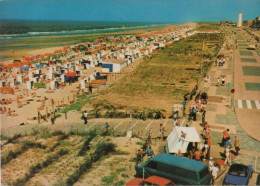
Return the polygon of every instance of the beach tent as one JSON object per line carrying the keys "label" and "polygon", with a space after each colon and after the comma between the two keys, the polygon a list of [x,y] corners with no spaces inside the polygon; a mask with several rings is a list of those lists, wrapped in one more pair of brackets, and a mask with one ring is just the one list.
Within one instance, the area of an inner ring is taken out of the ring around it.
{"label": "beach tent", "polygon": [[183,154],[184,153],[186,152],[189,142],[196,142],[200,143],[201,141],[200,137],[195,128],[196,127],[178,127],[176,126],[167,138],[166,147],[166,152],[171,153],[178,153],[178,150],[181,150]]}

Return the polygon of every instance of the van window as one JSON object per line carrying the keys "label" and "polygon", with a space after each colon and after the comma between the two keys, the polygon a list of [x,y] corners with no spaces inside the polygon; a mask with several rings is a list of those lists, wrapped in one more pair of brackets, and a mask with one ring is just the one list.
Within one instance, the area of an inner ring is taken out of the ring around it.
{"label": "van window", "polygon": [[157,162],[151,161],[147,164],[148,167],[153,169],[157,169]]}
{"label": "van window", "polygon": [[200,178],[202,178],[208,175],[209,173],[208,168],[206,167],[200,171],[199,174],[200,174]]}
{"label": "van window", "polygon": [[195,172],[188,170],[180,168],[177,168],[176,166],[177,174],[177,175],[182,176],[187,175],[190,180],[194,180],[197,181],[197,177],[196,172]]}

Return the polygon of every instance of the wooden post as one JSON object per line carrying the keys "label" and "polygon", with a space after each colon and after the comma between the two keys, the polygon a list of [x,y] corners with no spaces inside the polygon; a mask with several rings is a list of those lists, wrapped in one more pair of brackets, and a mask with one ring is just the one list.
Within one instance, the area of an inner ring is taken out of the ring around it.
{"label": "wooden post", "polygon": [[46,117],[48,117],[48,107],[46,107]]}
{"label": "wooden post", "polygon": [[38,124],[40,124],[40,112],[38,110]]}
{"label": "wooden post", "polygon": [[67,119],[67,112],[65,112],[65,119]]}

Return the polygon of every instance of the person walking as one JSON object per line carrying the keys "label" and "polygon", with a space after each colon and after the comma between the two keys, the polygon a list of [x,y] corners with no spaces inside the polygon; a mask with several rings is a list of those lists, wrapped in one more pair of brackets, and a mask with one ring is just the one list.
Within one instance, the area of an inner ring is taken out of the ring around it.
{"label": "person walking", "polygon": [[222,85],[223,87],[225,83],[225,79],[223,75],[222,80]]}
{"label": "person walking", "polygon": [[52,111],[50,116],[52,125],[54,124],[55,120],[55,116],[54,111],[53,113]]}
{"label": "person walking", "polygon": [[164,127],[162,123],[160,125],[159,131],[160,129],[160,137],[162,141],[164,138],[164,134],[165,130],[164,132]]}
{"label": "person walking", "polygon": [[220,84],[220,77],[218,77],[217,82],[217,86],[221,85]]}
{"label": "person walking", "polygon": [[231,160],[230,147],[228,144],[227,147],[225,149],[225,154],[226,156],[224,164],[231,165]]}
{"label": "person walking", "polygon": [[219,168],[218,168],[216,163],[214,163],[214,165],[212,169],[212,184],[215,185],[215,184],[219,170]]}
{"label": "person walking", "polygon": [[239,153],[240,149],[240,142],[238,136],[235,136],[235,140],[234,145],[235,149],[236,153],[235,151],[236,157]]}
{"label": "person walking", "polygon": [[224,146],[226,142],[228,137],[229,137],[229,129],[225,129],[227,130],[224,130],[222,136],[223,136],[222,139],[221,146],[223,147]]}
{"label": "person walking", "polygon": [[87,124],[87,118],[88,114],[86,110],[83,112],[84,125],[85,124]]}
{"label": "person walking", "polygon": [[152,158],[153,156],[154,158],[154,152],[152,148],[151,147],[150,145],[147,151],[148,160]]}
{"label": "person walking", "polygon": [[109,125],[107,121],[105,124],[105,132],[107,132],[109,127]]}
{"label": "person walking", "polygon": [[194,151],[194,156],[196,161],[200,161],[201,155],[200,151],[198,150],[200,149],[196,149],[195,153]]}

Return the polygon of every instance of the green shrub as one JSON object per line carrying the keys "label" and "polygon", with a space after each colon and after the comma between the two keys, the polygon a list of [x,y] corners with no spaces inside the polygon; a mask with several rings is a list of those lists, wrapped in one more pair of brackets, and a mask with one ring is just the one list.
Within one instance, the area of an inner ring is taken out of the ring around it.
{"label": "green shrub", "polygon": [[55,161],[57,161],[59,158],[60,157],[68,153],[70,151],[67,149],[62,149],[54,155],[52,156],[47,156],[47,158],[41,163],[37,163],[37,164],[30,167],[29,169],[29,173],[26,173],[24,177],[21,179],[17,179],[14,183],[13,185],[25,185],[34,175],[38,173],[44,168],[45,168],[51,164]]}
{"label": "green shrub", "polygon": [[58,139],[58,141],[60,141],[68,138],[69,136],[69,134],[65,134],[64,132],[64,134],[59,136]]}
{"label": "green shrub", "polygon": [[19,133],[17,134],[15,134],[12,138],[8,138],[7,142],[6,143],[6,144],[11,143],[13,143],[19,138],[23,136]]}
{"label": "green shrub", "polygon": [[112,184],[113,184],[115,177],[116,179],[116,175],[117,174],[113,173],[109,176],[106,176],[102,178],[102,182],[109,185]]}
{"label": "green shrub", "polygon": [[46,146],[41,144],[42,143],[37,142],[36,144],[36,142],[26,141],[22,141],[21,144],[20,148],[18,150],[14,151],[10,150],[7,155],[3,157],[2,155],[1,160],[1,164],[2,166],[8,163],[13,159],[14,159],[18,156],[25,152],[26,151],[30,148],[37,148],[46,149]]}
{"label": "green shrub", "polygon": [[56,114],[55,117],[55,119],[61,117],[63,115],[59,114]]}
{"label": "green shrub", "polygon": [[53,137],[52,136],[52,134],[47,134],[49,133],[41,135],[41,138],[46,139]]}
{"label": "green shrub", "polygon": [[92,140],[93,140],[96,135],[96,133],[89,133],[89,135],[85,141],[81,149],[78,153],[77,156],[81,156],[85,154],[88,149],[89,151],[89,145]]}
{"label": "green shrub", "polygon": [[56,130],[52,132],[53,137],[54,136],[63,135],[66,134],[60,130]]}
{"label": "green shrub", "polygon": [[10,139],[9,138],[5,136],[1,135],[0,138],[1,141],[6,140]]}

